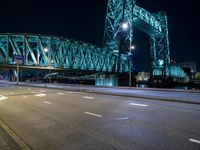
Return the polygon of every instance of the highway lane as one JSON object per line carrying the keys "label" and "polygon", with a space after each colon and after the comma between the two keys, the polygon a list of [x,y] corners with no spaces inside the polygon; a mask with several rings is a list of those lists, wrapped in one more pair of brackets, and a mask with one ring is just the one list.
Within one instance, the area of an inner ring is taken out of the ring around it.
{"label": "highway lane", "polygon": [[49,89],[41,88],[25,87],[10,85],[0,87],[0,106],[0,119],[4,121],[23,141],[33,149],[37,150],[44,149],[51,150],[97,149],[101,150],[106,149],[110,150],[115,149],[131,150],[133,149],[140,150],[147,149],[151,150],[159,149],[166,150],[170,149],[183,150],[198,150],[200,146],[198,142],[200,139],[200,121],[199,117],[200,113],[200,105],[195,105],[171,102],[154,101],[142,99],[88,93]]}

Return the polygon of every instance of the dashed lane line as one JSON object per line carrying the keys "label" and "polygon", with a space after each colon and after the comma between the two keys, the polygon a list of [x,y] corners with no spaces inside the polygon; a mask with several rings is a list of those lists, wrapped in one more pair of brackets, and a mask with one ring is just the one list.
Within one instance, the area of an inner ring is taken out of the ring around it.
{"label": "dashed lane line", "polygon": [[200,144],[200,140],[192,139],[190,137],[189,141],[192,142]]}
{"label": "dashed lane line", "polygon": [[94,99],[94,97],[84,96],[83,97],[83,98],[88,99]]}
{"label": "dashed lane line", "polygon": [[130,103],[130,105],[135,106],[147,107],[149,105],[144,104],[132,103]]}
{"label": "dashed lane line", "polygon": [[64,95],[64,93],[56,93],[59,95]]}
{"label": "dashed lane line", "polygon": [[120,118],[115,118],[115,120],[128,120],[130,118],[128,117],[118,117]]}
{"label": "dashed lane line", "polygon": [[43,97],[47,95],[43,93],[37,93],[39,94],[35,94],[35,96],[39,97]]}
{"label": "dashed lane line", "polygon": [[89,112],[84,112],[85,114],[90,115],[97,117],[104,117],[101,115]]}
{"label": "dashed lane line", "polygon": [[47,101],[43,101],[43,103],[51,105],[49,104],[53,104],[51,102]]}
{"label": "dashed lane line", "polygon": [[73,94],[80,94],[80,92],[75,92],[69,91],[66,93]]}

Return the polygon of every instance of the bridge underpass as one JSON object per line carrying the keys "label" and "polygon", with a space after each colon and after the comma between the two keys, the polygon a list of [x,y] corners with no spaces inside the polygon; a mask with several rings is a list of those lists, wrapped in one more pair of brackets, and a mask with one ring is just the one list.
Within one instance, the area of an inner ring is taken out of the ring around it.
{"label": "bridge underpass", "polygon": [[[110,82],[115,82],[119,73],[128,73],[130,64],[129,57],[132,55],[129,51],[129,45],[127,45],[126,49],[122,51],[120,47],[121,41],[124,40],[126,44],[132,44],[132,40],[134,37],[134,28],[137,28],[146,33],[150,36],[151,73],[152,78],[157,77],[166,78],[173,77],[184,78],[186,75],[180,67],[176,66],[171,66],[170,61],[170,55],[168,33],[168,26],[167,17],[164,12],[154,13],[153,14],[138,6],[134,0],[108,0],[105,28],[104,37],[104,48],[99,48],[91,44],[61,37],[50,36],[29,34],[14,34],[12,33],[0,34],[0,60],[1,68],[9,65],[10,69],[15,68],[11,66],[16,66],[13,62],[13,55],[22,55],[24,58],[24,62],[21,68],[32,69],[43,69],[62,70],[67,71],[71,70],[83,72],[96,72],[100,81],[101,80],[100,75],[105,73],[108,81],[101,83],[104,85],[117,85],[117,83],[110,84]],[[122,28],[122,23],[127,23],[129,27],[125,32]],[[110,81],[110,77],[114,78]]]}

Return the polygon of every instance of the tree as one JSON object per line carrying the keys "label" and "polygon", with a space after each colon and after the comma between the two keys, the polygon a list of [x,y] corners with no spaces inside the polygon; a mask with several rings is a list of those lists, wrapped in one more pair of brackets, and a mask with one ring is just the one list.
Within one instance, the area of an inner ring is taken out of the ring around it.
{"label": "tree", "polygon": [[197,72],[195,75],[195,80],[199,80],[200,82],[200,72]]}

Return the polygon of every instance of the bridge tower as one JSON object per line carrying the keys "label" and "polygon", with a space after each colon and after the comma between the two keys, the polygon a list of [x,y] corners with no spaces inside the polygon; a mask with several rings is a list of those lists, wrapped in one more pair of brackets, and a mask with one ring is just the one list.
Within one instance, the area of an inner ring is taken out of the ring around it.
{"label": "bridge tower", "polygon": [[[107,11],[104,34],[104,46],[108,47],[110,50],[118,55],[121,55],[120,49],[119,47],[121,39],[125,39],[130,45],[130,41],[134,36],[133,28],[137,28],[148,34],[150,37],[150,44],[151,66],[151,73],[152,77],[158,76],[167,78],[166,77],[170,76],[170,52],[169,48],[168,27],[167,15],[163,12],[155,13],[153,14],[136,5],[136,0],[108,0]],[[123,32],[122,25],[124,22],[128,23],[129,29]]]}

